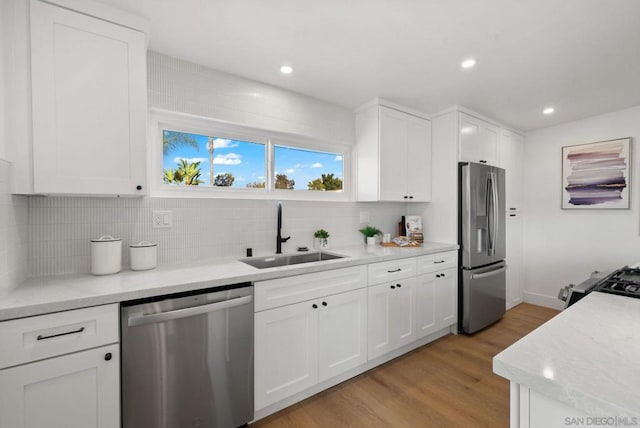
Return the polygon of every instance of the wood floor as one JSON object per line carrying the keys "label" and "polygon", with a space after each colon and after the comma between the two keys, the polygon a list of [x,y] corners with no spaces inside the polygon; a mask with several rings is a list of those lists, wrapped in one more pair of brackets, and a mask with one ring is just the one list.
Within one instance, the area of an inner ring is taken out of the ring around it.
{"label": "wood floor", "polygon": [[552,309],[526,304],[521,304],[508,312],[498,323],[472,336],[458,335],[449,335],[425,346],[252,424],[251,428],[300,427],[509,427],[509,382],[492,373],[492,357],[558,313]]}

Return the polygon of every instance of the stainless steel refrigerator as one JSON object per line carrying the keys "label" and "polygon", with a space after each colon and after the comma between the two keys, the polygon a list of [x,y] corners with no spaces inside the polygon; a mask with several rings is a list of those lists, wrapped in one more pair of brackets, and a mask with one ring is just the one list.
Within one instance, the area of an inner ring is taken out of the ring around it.
{"label": "stainless steel refrigerator", "polygon": [[459,164],[459,242],[460,248],[459,265],[459,306],[458,317],[459,331],[470,334],[482,329],[499,320],[505,312],[506,304],[505,219],[505,171],[500,168],[478,163],[463,162]]}

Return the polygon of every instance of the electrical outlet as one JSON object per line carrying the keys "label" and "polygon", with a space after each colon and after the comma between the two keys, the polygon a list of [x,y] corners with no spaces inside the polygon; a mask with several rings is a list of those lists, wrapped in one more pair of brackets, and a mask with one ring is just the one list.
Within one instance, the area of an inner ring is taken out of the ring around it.
{"label": "electrical outlet", "polygon": [[370,213],[367,211],[361,211],[359,214],[360,219],[360,223],[369,223],[370,221]]}
{"label": "electrical outlet", "polygon": [[152,214],[152,224],[153,228],[171,228],[173,223],[172,218],[172,211],[164,210],[154,210]]}

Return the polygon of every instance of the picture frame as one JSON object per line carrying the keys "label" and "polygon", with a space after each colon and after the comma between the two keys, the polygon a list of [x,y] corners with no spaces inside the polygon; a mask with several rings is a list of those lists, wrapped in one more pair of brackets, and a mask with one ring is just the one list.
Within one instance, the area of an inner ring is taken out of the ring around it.
{"label": "picture frame", "polygon": [[562,147],[562,209],[630,209],[631,137],[616,139]]}

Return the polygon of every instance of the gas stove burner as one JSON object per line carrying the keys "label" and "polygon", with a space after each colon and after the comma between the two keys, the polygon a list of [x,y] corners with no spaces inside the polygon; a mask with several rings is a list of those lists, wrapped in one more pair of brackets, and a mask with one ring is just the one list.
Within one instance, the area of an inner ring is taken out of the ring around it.
{"label": "gas stove burner", "polygon": [[597,284],[594,288],[597,291],[614,294],[625,296],[640,298],[640,269],[625,267],[616,271],[615,271]]}

